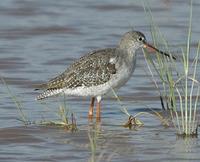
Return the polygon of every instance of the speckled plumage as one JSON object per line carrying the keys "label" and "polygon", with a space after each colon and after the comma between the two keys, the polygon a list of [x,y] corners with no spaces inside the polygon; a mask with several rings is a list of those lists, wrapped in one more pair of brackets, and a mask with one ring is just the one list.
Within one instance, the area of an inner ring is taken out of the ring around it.
{"label": "speckled plumage", "polygon": [[65,93],[66,95],[85,96],[91,96],[91,101],[88,113],[88,119],[92,119],[93,117],[94,106],[95,98],[97,99],[96,112],[96,121],[99,122],[101,118],[101,104],[100,106],[102,95],[107,93],[112,89],[117,89],[124,85],[128,81],[132,74],[136,66],[136,50],[140,48],[147,48],[154,51],[171,58],[176,59],[175,57],[168,54],[157,49],[151,45],[146,42],[145,36],[141,32],[135,31],[131,31],[124,34],[121,39],[120,42],[116,48],[110,48],[97,50],[93,51],[82,57],[75,62],[65,71],[60,75],[51,80],[45,84],[40,85],[37,89],[42,89],[45,91],[37,97],[37,101],[54,95]]}
{"label": "speckled plumage", "polygon": [[73,63],[68,69],[58,76],[52,79],[46,84],[42,84],[39,88],[45,91],[36,98],[39,100],[57,94],[64,93],[68,95],[89,96],[100,96],[108,92],[112,88],[119,88],[127,82],[135,68],[136,59],[135,58],[135,52],[138,48],[142,46],[142,43],[138,42],[137,43],[137,39],[141,37],[145,40],[145,38],[143,34],[139,32],[127,32],[122,38],[120,44],[115,48],[110,48],[98,50],[93,51],[82,57]]}
{"label": "speckled plumage", "polygon": [[41,99],[46,97],[50,93],[54,94],[53,93],[54,90],[56,94],[62,92],[62,89],[60,92],[59,90],[64,88],[67,89],[74,89],[80,87],[88,87],[100,85],[106,83],[111,77],[111,75],[116,74],[116,70],[115,65],[110,62],[109,63],[110,58],[116,57],[114,55],[116,49],[110,48],[106,49],[100,50],[96,50],[82,57],[77,61],[72,64],[67,70],[60,75],[52,79],[47,83],[40,86],[40,88],[44,88],[47,89],[44,93],[39,96],[38,99]]}

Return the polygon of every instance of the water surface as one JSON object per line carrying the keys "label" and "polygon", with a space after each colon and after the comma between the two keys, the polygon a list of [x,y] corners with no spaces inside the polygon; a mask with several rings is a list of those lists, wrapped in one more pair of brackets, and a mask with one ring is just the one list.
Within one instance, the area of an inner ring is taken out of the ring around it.
{"label": "water surface", "polygon": [[[34,100],[38,93],[34,91],[34,84],[42,83],[64,71],[65,68],[77,58],[92,50],[107,47],[114,47],[119,41],[121,35],[129,30],[133,29],[142,31],[150,42],[152,42],[149,23],[145,15],[144,10],[140,1],[126,0],[121,1],[117,0],[106,0],[100,1],[84,0],[69,1],[61,0],[57,1],[51,0],[9,0],[1,2],[0,7],[0,70],[0,75],[4,78],[12,93],[20,100],[23,105],[24,111],[31,121],[39,121],[43,119],[53,120],[58,118],[57,114],[58,108],[63,98],[52,98],[45,101],[45,105]],[[106,97],[103,101],[103,117],[102,122],[98,125],[94,123],[88,123],[87,114],[89,102],[89,98],[84,98],[68,97],[66,102],[70,110],[75,113],[79,130],[72,133],[59,128],[33,125],[25,127],[22,122],[18,120],[19,116],[16,105],[11,98],[5,85],[1,82],[0,101],[0,161],[8,162],[55,161],[87,161],[95,159],[98,161],[146,161],[150,162],[171,161],[200,161],[200,155],[199,139],[178,139],[173,128],[164,128],[157,119],[150,116],[142,116],[141,119],[145,124],[145,126],[136,130],[129,130],[120,126],[126,122],[127,118],[120,110],[121,107],[118,101],[112,97]],[[189,2],[177,0],[153,0],[149,2],[156,23],[169,43],[171,51],[177,52],[186,43],[189,14]],[[118,91],[118,95],[122,98],[123,102],[132,115],[140,111],[148,111],[142,103],[135,103],[135,101],[144,103],[157,110],[161,109],[158,95],[151,80],[148,78],[151,76],[146,74],[147,70],[143,56],[141,51],[138,51],[137,67],[129,82],[123,88]],[[200,1],[194,0],[192,48],[193,52],[199,38],[199,11]],[[92,154],[91,148],[92,142],[88,139],[93,139],[96,144],[96,154]]]}

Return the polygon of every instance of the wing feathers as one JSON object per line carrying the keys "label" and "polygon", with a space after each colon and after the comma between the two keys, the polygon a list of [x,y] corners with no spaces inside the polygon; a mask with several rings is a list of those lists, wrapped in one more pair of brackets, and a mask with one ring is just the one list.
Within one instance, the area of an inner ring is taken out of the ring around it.
{"label": "wing feathers", "polygon": [[111,49],[107,49],[94,51],[85,56],[82,57],[74,63],[64,72],[60,75],[52,79],[47,83],[46,84],[42,84],[39,88],[43,88],[44,87],[47,89],[43,94],[39,95],[37,99],[42,99],[49,96],[60,93],[60,91],[61,93],[63,88],[69,89],[73,89],[82,86],[88,87],[90,86],[94,86],[106,83],[110,78],[113,74],[116,74],[116,68],[115,64],[117,57],[116,59],[115,49],[109,48]]}

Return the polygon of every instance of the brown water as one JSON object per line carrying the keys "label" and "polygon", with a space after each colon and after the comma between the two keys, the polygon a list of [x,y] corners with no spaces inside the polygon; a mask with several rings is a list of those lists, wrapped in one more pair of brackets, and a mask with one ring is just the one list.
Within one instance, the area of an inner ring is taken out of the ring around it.
{"label": "brown water", "polygon": [[[105,47],[111,47],[118,43],[121,35],[133,27],[137,30],[144,32],[148,40],[151,41],[149,24],[143,10],[142,2],[130,0],[107,0],[99,1],[87,0],[83,1],[79,0],[61,0],[57,1],[51,0],[6,0],[0,2],[0,74],[6,81],[13,94],[22,102],[25,112],[31,121],[39,121],[44,118],[52,120],[57,119],[57,115],[58,107],[63,98],[61,97],[57,99],[53,98],[47,100],[45,105],[35,101],[34,99],[37,94],[34,90],[33,84],[40,83],[49,79],[63,71],[72,61],[90,50]],[[96,125],[87,121],[87,115],[89,100],[88,98],[78,98],[68,97],[67,104],[71,111],[75,113],[77,120],[79,131],[72,133],[62,129],[51,127],[43,127],[35,125],[24,127],[22,122],[18,120],[19,116],[16,106],[11,99],[5,86],[1,83],[0,97],[0,161],[4,162],[59,161],[95,161],[116,161],[120,162],[125,161],[151,162],[170,161],[200,161],[200,154],[199,139],[177,139],[174,128],[164,128],[157,119],[147,116],[142,116],[141,119],[145,124],[145,126],[136,130],[130,130],[126,129],[121,126],[128,118],[120,111],[121,106],[115,99],[107,98],[103,101],[103,115],[102,123]],[[161,31],[168,41],[172,51],[181,51],[179,47],[186,43],[189,9],[189,2],[185,0],[151,0],[149,3],[156,22],[159,26]],[[141,51],[138,51],[138,59],[137,68],[127,85],[118,91],[118,95],[123,99],[123,102],[131,114],[135,114],[139,111],[149,111],[141,104],[132,102],[137,101],[145,103],[151,107],[159,110],[161,108],[157,94],[151,81],[144,71],[145,65]],[[192,48],[196,45],[200,35],[199,30],[200,21],[199,16],[200,1],[194,0]],[[90,137],[96,145],[96,154],[92,154]]]}

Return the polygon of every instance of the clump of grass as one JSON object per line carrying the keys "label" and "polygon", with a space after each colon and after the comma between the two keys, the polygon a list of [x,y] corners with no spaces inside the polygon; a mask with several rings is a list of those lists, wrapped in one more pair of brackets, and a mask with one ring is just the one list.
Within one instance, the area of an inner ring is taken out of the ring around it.
{"label": "clump of grass", "polygon": [[13,94],[6,82],[2,76],[1,79],[1,80],[3,84],[6,88],[8,96],[10,96],[10,97],[15,104],[19,114],[20,118],[18,120],[22,122],[23,122],[24,125],[29,125],[31,122],[28,118],[26,114],[24,113],[23,108],[22,102],[16,97],[17,96]]}
{"label": "clump of grass", "polygon": [[[21,101],[14,95],[7,84],[5,80],[1,77],[1,80],[5,87],[6,87],[8,95],[12,100],[14,102],[19,113],[20,118],[18,120],[22,122],[25,126],[30,125],[37,125],[50,126],[54,126],[61,127],[67,130],[74,131],[78,130],[77,129],[77,126],[75,117],[73,113],[71,113],[71,119],[70,116],[69,108],[68,110],[66,104],[64,101],[64,105],[60,105],[58,112],[58,115],[59,119],[57,120],[46,120],[44,119],[40,121],[30,121],[28,117],[24,111],[23,105]],[[64,100],[65,102],[65,97]]]}
{"label": "clump of grass", "polygon": [[144,126],[144,124],[139,118],[139,116],[144,115],[146,115],[154,117],[158,119],[159,119],[159,120],[164,127],[169,127],[170,124],[168,116],[167,118],[163,116],[158,112],[154,110],[147,105],[140,102],[140,104],[143,104],[146,108],[150,110],[150,112],[140,112],[134,115],[131,115],[128,111],[126,107],[122,104],[122,102],[119,97],[114,90],[114,89],[111,88],[111,89],[113,93],[113,94],[122,107],[121,110],[124,114],[128,116],[128,120],[123,125],[123,127],[131,129],[134,128],[134,129],[139,128],[143,126]]}
{"label": "clump of grass", "polygon": [[[143,126],[144,126],[144,124],[139,118],[139,116],[144,115],[151,116],[158,119],[164,127],[169,127],[170,125],[170,123],[169,118],[164,116],[160,113],[150,108],[148,108],[152,111],[150,112],[139,112],[133,116],[134,115],[129,115],[128,118],[127,122],[123,125],[125,128],[129,128],[130,129],[135,128],[133,129],[139,128]],[[125,107],[124,110],[125,108],[127,112],[127,110]]]}
{"label": "clump of grass", "polygon": [[66,96],[64,94],[63,101],[64,101],[63,104],[60,105],[58,111],[57,116],[58,114],[58,120],[43,120],[39,122],[40,125],[49,126],[54,126],[64,128],[66,130],[70,131],[74,132],[72,131],[76,131],[78,130],[75,116],[74,117],[74,113],[70,112],[70,110],[71,109],[67,108],[66,100]]}
{"label": "clump of grass", "polygon": [[68,110],[65,106],[61,105],[59,108],[58,114],[59,118],[59,120],[43,120],[38,123],[39,125],[48,126],[54,126],[63,128],[67,130],[74,131],[78,130],[77,129],[76,119],[75,118],[73,113],[71,113],[71,121],[69,118],[69,108]]}
{"label": "clump of grass", "polygon": [[134,116],[130,115],[127,122],[123,125],[125,128],[129,128],[130,129],[143,126],[145,124],[142,122]]}
{"label": "clump of grass", "polygon": [[[163,110],[168,110],[171,115],[172,121],[177,131],[177,134],[184,137],[189,136],[193,137],[197,136],[198,132],[197,127],[198,129],[198,110],[197,112],[198,107],[199,95],[200,86],[197,75],[198,75],[197,71],[198,63],[199,56],[200,42],[198,43],[197,52],[195,57],[191,65],[189,61],[190,50],[192,22],[192,2],[191,0],[190,16],[189,21],[188,36],[187,40],[186,47],[182,48],[182,56],[178,56],[181,58],[181,63],[178,67],[177,64],[172,58],[161,57],[158,53],[156,62],[143,50],[144,54],[148,68],[151,74],[154,84],[158,91],[160,97],[161,103]],[[153,17],[150,9],[146,10],[145,8],[146,15],[150,15],[152,35],[153,40],[156,47],[158,42],[162,42],[165,46],[167,52],[171,53],[168,46],[167,42],[161,34],[158,27],[153,23]],[[161,81],[160,86],[157,82]]]}

